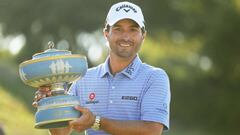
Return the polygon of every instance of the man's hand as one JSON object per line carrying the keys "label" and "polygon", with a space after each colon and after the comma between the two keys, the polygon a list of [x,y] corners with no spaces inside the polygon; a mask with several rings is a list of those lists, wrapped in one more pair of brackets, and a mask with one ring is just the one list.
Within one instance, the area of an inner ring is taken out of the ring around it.
{"label": "man's hand", "polygon": [[35,93],[34,102],[33,100],[32,106],[37,107],[38,105],[38,101],[43,98],[47,97],[52,96],[50,88],[50,86],[41,86]]}
{"label": "man's hand", "polygon": [[87,129],[92,128],[90,127],[94,124],[95,120],[95,116],[96,117],[89,109],[80,107],[81,106],[75,106],[74,108],[79,111],[81,112],[81,116],[75,120],[69,122],[69,126],[73,129],[79,132],[81,132]]}

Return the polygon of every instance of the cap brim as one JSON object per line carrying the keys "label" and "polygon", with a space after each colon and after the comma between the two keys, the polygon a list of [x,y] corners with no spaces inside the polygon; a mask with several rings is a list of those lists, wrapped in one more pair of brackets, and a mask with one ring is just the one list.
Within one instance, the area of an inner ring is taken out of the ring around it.
{"label": "cap brim", "polygon": [[139,19],[136,17],[132,17],[134,16],[128,17],[124,16],[122,17],[118,17],[112,18],[112,19],[108,21],[108,25],[112,26],[119,21],[125,19],[130,19],[136,22],[141,28],[145,27],[144,22],[143,22]]}

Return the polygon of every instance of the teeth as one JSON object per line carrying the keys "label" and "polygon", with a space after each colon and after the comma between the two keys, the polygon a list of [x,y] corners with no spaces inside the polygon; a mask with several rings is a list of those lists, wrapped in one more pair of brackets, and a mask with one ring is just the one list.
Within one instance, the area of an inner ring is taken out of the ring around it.
{"label": "teeth", "polygon": [[127,47],[131,46],[129,45],[131,44],[120,44],[120,46]]}

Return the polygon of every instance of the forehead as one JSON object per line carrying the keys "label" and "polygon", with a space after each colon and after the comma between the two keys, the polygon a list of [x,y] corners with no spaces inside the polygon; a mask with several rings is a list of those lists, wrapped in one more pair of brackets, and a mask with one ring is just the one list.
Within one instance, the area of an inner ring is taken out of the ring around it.
{"label": "forehead", "polygon": [[124,19],[120,20],[113,25],[113,27],[116,26],[127,26],[136,27],[140,27],[136,22],[130,19]]}

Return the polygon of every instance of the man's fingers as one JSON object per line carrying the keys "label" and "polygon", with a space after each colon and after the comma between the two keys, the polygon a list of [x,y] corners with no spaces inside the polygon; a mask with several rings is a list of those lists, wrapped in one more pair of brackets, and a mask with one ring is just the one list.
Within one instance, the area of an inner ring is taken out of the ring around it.
{"label": "man's fingers", "polygon": [[45,98],[46,96],[46,94],[42,94],[41,97],[41,98]]}
{"label": "man's fingers", "polygon": [[82,131],[91,127],[93,122],[93,119],[95,119],[93,114],[92,113],[88,108],[84,108],[80,106],[74,106],[75,109],[79,111],[82,115],[78,118],[74,120],[70,121],[69,122],[69,126],[74,129],[80,132],[81,131]]}
{"label": "man's fingers", "polygon": [[32,104],[33,107],[37,107],[38,105],[37,101],[34,101]]}
{"label": "man's fingers", "polygon": [[47,97],[52,95],[51,91],[49,87],[40,87],[35,93],[35,95],[34,100],[38,100],[37,101],[41,99],[42,98]]}
{"label": "man's fingers", "polygon": [[87,108],[83,108],[80,106],[74,106],[74,108],[82,113],[85,113],[89,111]]}
{"label": "man's fingers", "polygon": [[72,129],[76,130],[77,132],[81,132],[85,129],[81,126],[73,126]]}
{"label": "man's fingers", "polygon": [[71,125],[73,126],[69,125],[70,129],[76,130],[77,132],[81,132],[81,130],[83,130],[81,126],[77,125],[73,125],[75,126]]}
{"label": "man's fingers", "polygon": [[50,87],[42,86],[40,87],[39,87],[38,91],[41,92],[46,92],[50,91]]}
{"label": "man's fingers", "polygon": [[79,119],[74,119],[76,120],[69,121],[69,125],[72,129],[73,128],[78,125],[78,123]]}
{"label": "man's fingers", "polygon": [[35,101],[39,98],[38,97],[36,94],[34,97],[34,101]]}
{"label": "man's fingers", "polygon": [[35,93],[34,100],[32,104],[33,107],[37,107],[38,103],[37,102],[41,99],[47,97],[52,96],[51,90],[49,86],[43,86],[39,87],[39,88]]}
{"label": "man's fingers", "polygon": [[[70,121],[69,120],[69,125],[72,127],[80,124],[78,123],[81,121],[81,117],[74,120]],[[83,108],[79,106],[74,106],[74,108],[83,114],[85,112],[85,108]]]}
{"label": "man's fingers", "polygon": [[47,96],[51,96],[52,95],[51,91],[48,91],[47,94]]}
{"label": "man's fingers", "polygon": [[34,101],[38,101],[43,98],[47,97],[47,93],[41,93],[39,92],[35,95],[34,100]]}

